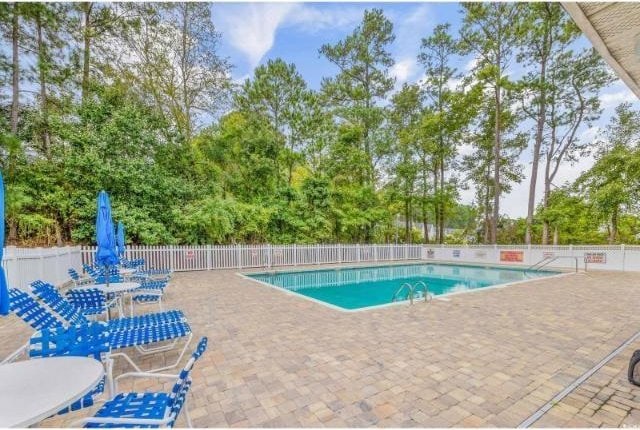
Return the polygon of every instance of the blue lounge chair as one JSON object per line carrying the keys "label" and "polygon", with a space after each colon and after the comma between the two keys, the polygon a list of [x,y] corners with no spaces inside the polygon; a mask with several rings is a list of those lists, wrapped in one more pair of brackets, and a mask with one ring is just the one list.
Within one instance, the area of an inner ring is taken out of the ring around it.
{"label": "blue lounge chair", "polygon": [[68,327],[57,326],[36,331],[31,337],[29,343],[29,358],[37,358],[67,356],[86,356],[94,358],[105,365],[105,377],[87,394],[69,406],[59,411],[58,415],[95,405],[96,399],[104,393],[106,380],[113,381],[112,373],[113,361],[109,356],[110,350],[109,333],[102,324],[94,323],[85,325]]}
{"label": "blue lounge chair", "polygon": [[80,286],[89,284],[93,283],[93,279],[86,277],[81,277],[75,269],[69,267],[68,272],[68,273],[75,287],[76,286]]}
{"label": "blue lounge chair", "polygon": [[[174,349],[180,339],[185,339],[185,343],[176,361],[172,364],[149,370],[149,372],[156,372],[176,367],[186,352],[193,335],[187,322],[182,319],[160,323],[160,314],[152,314],[113,320],[109,322],[100,322],[109,333],[109,343],[111,348],[115,350],[133,347],[141,354],[145,355]],[[34,297],[23,291],[13,288],[9,290],[10,298],[10,307],[13,312],[36,330],[68,326],[85,325],[91,322],[68,303],[60,302],[53,312],[38,302]],[[140,367],[124,352],[110,353],[110,357],[122,357],[137,371],[142,371]],[[183,314],[179,311],[174,311],[174,318]],[[18,355],[19,350],[13,354],[6,361]],[[148,346],[164,342],[164,344],[153,347]]]}
{"label": "blue lounge chair", "polygon": [[[86,315],[81,308],[74,306],[71,302],[61,295],[57,289],[52,285],[41,281],[34,281],[31,285],[33,293],[70,324],[85,324],[89,322]],[[111,330],[124,330],[142,327],[173,323],[186,321],[185,315],[180,310],[172,310],[162,312],[145,314],[129,317],[113,319],[106,322]]]}
{"label": "blue lounge chair", "polygon": [[191,372],[195,363],[207,349],[207,338],[203,337],[186,365],[178,375],[166,375],[143,373],[129,373],[118,376],[117,381],[126,377],[147,378],[156,378],[167,379],[175,381],[171,392],[147,392],[139,393],[135,392],[118,394],[102,406],[93,417],[84,418],[72,423],[73,427],[83,426],[87,428],[106,427],[111,428],[146,427],[173,427],[181,411],[184,410],[188,427],[192,427],[187,405],[187,396],[192,384]]}

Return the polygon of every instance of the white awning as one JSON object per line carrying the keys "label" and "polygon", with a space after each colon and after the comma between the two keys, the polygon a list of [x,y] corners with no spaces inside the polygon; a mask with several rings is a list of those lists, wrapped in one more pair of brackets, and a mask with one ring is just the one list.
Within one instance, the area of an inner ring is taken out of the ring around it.
{"label": "white awning", "polygon": [[632,2],[562,2],[563,6],[600,54],[625,84],[640,98],[640,3]]}

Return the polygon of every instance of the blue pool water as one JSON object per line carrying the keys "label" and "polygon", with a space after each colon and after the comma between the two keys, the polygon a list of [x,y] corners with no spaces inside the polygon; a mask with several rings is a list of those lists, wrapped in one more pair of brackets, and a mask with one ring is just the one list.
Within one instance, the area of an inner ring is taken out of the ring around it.
{"label": "blue pool water", "polygon": [[[409,265],[398,265],[286,272],[277,272],[246,274],[251,278],[275,286],[348,310],[352,310],[391,303],[399,288],[406,283],[414,284],[421,281],[427,284],[429,293],[436,296],[548,276],[559,273],[550,271],[529,271],[522,269],[461,265],[433,264],[413,264]],[[400,299],[406,299],[407,293],[400,293]]]}

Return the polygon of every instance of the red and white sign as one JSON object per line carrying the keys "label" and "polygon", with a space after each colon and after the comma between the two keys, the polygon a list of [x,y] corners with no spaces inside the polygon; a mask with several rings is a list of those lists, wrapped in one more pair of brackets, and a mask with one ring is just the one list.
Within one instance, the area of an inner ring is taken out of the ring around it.
{"label": "red and white sign", "polygon": [[524,251],[521,251],[510,250],[506,251],[500,251],[500,261],[503,262],[523,262],[524,258]]}
{"label": "red and white sign", "polygon": [[606,264],[606,253],[604,252],[586,252],[584,255],[584,261],[585,263],[594,264]]}
{"label": "red and white sign", "polygon": [[195,256],[195,251],[193,250],[186,250],[184,254],[185,259],[190,260],[194,258]]}

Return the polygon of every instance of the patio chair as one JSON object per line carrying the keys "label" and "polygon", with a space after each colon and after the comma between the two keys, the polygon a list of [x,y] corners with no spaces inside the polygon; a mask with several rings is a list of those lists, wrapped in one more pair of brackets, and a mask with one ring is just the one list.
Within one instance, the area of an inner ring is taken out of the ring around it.
{"label": "patio chair", "polygon": [[[96,284],[106,283],[107,277],[103,268],[94,267],[84,264],[83,267],[85,271],[93,280]],[[109,282],[114,283],[123,281],[123,279],[120,275],[116,266],[109,269]]]}
{"label": "patio chair", "polygon": [[111,307],[117,307],[119,298],[115,297],[109,300],[106,299],[106,295],[98,289],[94,288],[78,288],[69,290],[65,295],[69,302],[86,316],[98,316],[106,314],[108,309]]}
{"label": "patio chair", "polygon": [[173,427],[182,409],[184,412],[188,427],[192,427],[187,404],[187,396],[192,384],[191,372],[195,363],[207,349],[207,338],[203,337],[188,362],[178,375],[153,374],[145,373],[129,373],[118,376],[116,381],[127,377],[140,378],[152,378],[174,380],[174,384],[171,392],[134,392],[117,394],[113,399],[107,401],[97,412],[93,417],[84,418],[71,423],[73,427],[83,426],[87,428],[102,427]]}
{"label": "patio chair", "polygon": [[131,279],[140,283],[140,287],[131,291],[130,311],[132,316],[134,313],[134,304],[139,305],[158,304],[160,311],[163,311],[162,299],[164,294],[164,290],[167,284],[167,281],[151,280],[148,278],[141,278],[135,277]]}
{"label": "patio chair", "polygon": [[68,268],[68,273],[74,285],[74,286],[78,287],[79,286],[86,285],[94,283],[92,279],[87,277],[81,277],[75,269],[71,268]]}
{"label": "patio chair", "polygon": [[[185,343],[174,363],[172,364],[148,370],[148,372],[156,372],[176,367],[184,355],[193,336],[190,326],[182,318],[176,321],[160,323],[159,314],[151,314],[134,317],[112,320],[108,322],[100,322],[109,333],[109,343],[112,350],[124,349],[133,347],[142,355],[147,355],[174,349],[180,339],[184,339]],[[62,301],[56,306],[64,315],[56,310],[50,310],[26,292],[13,288],[9,290],[10,296],[10,310],[36,330],[67,326],[85,325],[91,322],[67,302]],[[125,352],[110,353],[110,357],[122,357],[137,371],[143,371]],[[5,362],[12,360],[20,354],[22,348],[6,358]],[[179,311],[173,311],[173,318],[183,314]],[[161,345],[150,347],[152,345],[161,343]]]}
{"label": "patio chair", "polygon": [[[64,319],[69,324],[85,324],[89,322],[82,310],[74,306],[64,297],[59,292],[53,285],[40,281],[36,281],[31,284],[32,292],[45,303],[50,308]],[[171,310],[162,312],[145,314],[128,317],[112,319],[107,322],[109,329],[119,331],[139,328],[143,327],[186,322],[186,318],[183,312],[178,310]]]}
{"label": "patio chair", "polygon": [[49,357],[70,356],[88,356],[102,362],[105,368],[105,375],[102,379],[91,391],[69,406],[56,413],[61,414],[93,406],[99,397],[104,394],[106,381],[109,381],[110,390],[113,390],[113,361],[110,357],[109,333],[102,324],[94,323],[84,325],[67,327],[57,326],[36,331],[31,337],[29,343],[29,357],[33,359]]}
{"label": "patio chair", "polygon": [[145,263],[144,259],[136,259],[130,260],[123,258],[119,260],[121,261],[120,262],[123,267],[133,269],[138,269],[143,267]]}

